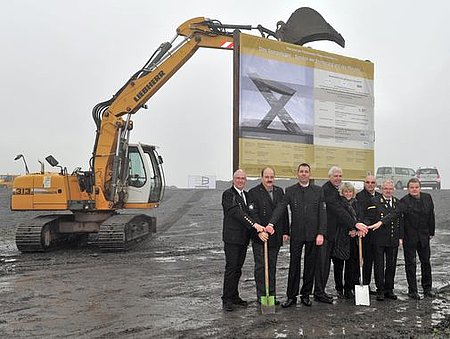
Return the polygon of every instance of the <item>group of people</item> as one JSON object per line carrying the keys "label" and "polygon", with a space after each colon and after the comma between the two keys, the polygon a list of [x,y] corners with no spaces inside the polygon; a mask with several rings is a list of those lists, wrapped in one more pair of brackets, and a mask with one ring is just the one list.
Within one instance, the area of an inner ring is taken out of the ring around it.
{"label": "group of people", "polygon": [[[250,240],[254,257],[254,273],[257,301],[266,294],[264,274],[264,242],[268,244],[269,282],[269,295],[276,296],[276,267],[279,250],[283,243],[289,242],[290,257],[286,299],[280,306],[286,308],[296,304],[298,296],[304,306],[312,306],[311,294],[316,302],[333,304],[333,297],[325,291],[332,262],[337,298],[354,298],[354,286],[362,281],[364,285],[370,285],[373,268],[376,291],[371,291],[379,302],[386,298],[395,300],[394,284],[398,250],[403,245],[409,297],[417,300],[421,298],[418,292],[416,272],[416,253],[421,263],[421,283],[425,297],[433,297],[430,258],[430,239],[434,236],[435,226],[434,206],[430,194],[421,191],[420,181],[414,177],[407,183],[408,194],[401,199],[394,197],[394,183],[390,180],[383,181],[380,193],[376,191],[376,180],[372,174],[365,178],[363,190],[358,193],[350,182],[342,182],[343,170],[336,166],[331,167],[328,174],[329,180],[321,187],[311,183],[311,166],[303,162],[297,169],[298,183],[283,190],[274,184],[276,171],[269,166],[261,170],[261,183],[245,192],[246,174],[241,168],[233,174],[233,186],[222,193],[222,205],[224,214],[223,225],[223,237],[225,257],[225,268],[222,299],[224,311],[233,311],[236,307],[247,306],[247,302],[240,297],[238,285]],[[363,264],[363,278],[359,272],[358,238],[362,238]],[[302,252],[304,248],[302,284],[300,289]],[[281,303],[276,299],[276,306]]]}

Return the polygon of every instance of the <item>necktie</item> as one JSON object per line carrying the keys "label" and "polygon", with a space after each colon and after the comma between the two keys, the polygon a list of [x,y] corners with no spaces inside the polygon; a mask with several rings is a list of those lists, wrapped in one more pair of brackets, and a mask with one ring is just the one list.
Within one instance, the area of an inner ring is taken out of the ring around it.
{"label": "necktie", "polygon": [[246,201],[245,196],[242,190],[240,193],[240,195],[243,200],[245,205],[246,205]]}
{"label": "necktie", "polygon": [[273,202],[274,197],[273,199],[273,191],[268,191],[270,197]]}
{"label": "necktie", "polygon": [[386,202],[389,207],[391,207],[391,200],[390,199],[386,199]]}

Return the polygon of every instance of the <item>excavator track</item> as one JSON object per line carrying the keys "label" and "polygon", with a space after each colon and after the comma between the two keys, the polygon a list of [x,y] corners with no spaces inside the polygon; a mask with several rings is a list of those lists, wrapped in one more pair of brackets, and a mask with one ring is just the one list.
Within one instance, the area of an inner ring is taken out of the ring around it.
{"label": "excavator track", "polygon": [[58,231],[58,224],[60,219],[70,217],[65,215],[46,215],[42,216],[39,216],[26,223],[20,224],[16,231],[16,245],[20,252],[43,252],[54,248],[58,246],[67,239],[67,235],[60,234]]}
{"label": "excavator track", "polygon": [[156,218],[141,214],[137,215],[133,214],[118,214],[109,218],[101,224],[98,236],[97,244],[102,251],[114,252],[121,251],[125,251],[133,247],[142,241],[148,238],[151,234],[156,232]]}

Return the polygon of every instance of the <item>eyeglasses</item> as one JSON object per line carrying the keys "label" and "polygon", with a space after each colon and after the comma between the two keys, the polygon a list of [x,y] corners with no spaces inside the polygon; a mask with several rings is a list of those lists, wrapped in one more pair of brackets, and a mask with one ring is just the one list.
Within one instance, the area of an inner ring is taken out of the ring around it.
{"label": "eyeglasses", "polygon": [[374,181],[365,181],[366,184],[376,184],[376,182]]}

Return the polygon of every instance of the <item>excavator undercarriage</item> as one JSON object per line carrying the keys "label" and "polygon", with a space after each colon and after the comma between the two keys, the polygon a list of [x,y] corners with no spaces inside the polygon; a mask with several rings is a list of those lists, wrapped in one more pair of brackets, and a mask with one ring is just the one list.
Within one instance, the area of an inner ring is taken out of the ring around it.
{"label": "excavator undercarriage", "polygon": [[84,221],[76,220],[76,214],[61,214],[45,215],[39,216],[29,221],[20,223],[16,232],[16,245],[21,252],[43,252],[67,246],[74,246],[83,243],[89,242],[90,245],[98,246],[101,251],[107,251],[111,252],[120,251],[125,251],[133,247],[142,241],[146,240],[154,233],[156,233],[156,218],[145,214],[113,214],[109,213],[102,216],[104,220],[100,221],[97,214],[93,214],[91,220],[87,220],[85,214],[83,217]]}

